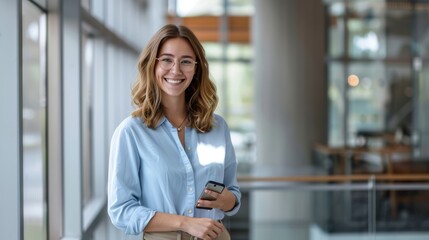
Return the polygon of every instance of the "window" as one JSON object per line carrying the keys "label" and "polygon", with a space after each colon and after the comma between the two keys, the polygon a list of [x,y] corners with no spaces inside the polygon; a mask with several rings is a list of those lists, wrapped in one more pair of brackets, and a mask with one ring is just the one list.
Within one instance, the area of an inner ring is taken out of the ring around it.
{"label": "window", "polygon": [[45,67],[46,27],[45,16],[41,10],[31,3],[27,1],[23,1],[22,6],[22,45],[23,49],[22,75],[23,81],[22,88],[23,154],[23,193],[24,239],[31,240],[47,239],[46,177],[46,84]]}
{"label": "window", "polygon": [[[412,120],[412,67],[411,51],[412,29],[412,8],[409,2],[398,3],[385,1],[374,1],[363,0],[354,2],[340,1],[331,2],[327,8],[328,20],[327,33],[329,37],[327,53],[328,58],[328,97],[330,106],[329,121],[329,145],[360,145],[358,134],[364,132],[381,132],[388,133],[411,128]],[[356,77],[354,84],[349,81],[350,77]]]}

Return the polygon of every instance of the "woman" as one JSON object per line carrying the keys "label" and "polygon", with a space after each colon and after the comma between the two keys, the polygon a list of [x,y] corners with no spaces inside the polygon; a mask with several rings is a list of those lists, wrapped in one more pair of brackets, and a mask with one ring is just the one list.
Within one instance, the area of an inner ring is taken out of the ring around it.
{"label": "woman", "polygon": [[[237,165],[228,127],[224,119],[214,113],[218,101],[214,84],[209,78],[208,65],[202,45],[188,28],[169,24],[163,27],[153,36],[141,54],[138,65],[139,74],[131,92],[136,110],[117,127],[111,141],[108,190],[108,213],[114,225],[128,234],[138,234],[144,231],[144,239],[230,239],[228,233],[220,220],[226,215],[231,216],[239,211],[241,194],[236,179]],[[208,181],[215,181],[225,184],[225,189],[220,193],[203,189]],[[212,201],[197,199],[203,190],[217,200]],[[200,208],[214,208],[209,210]]]}

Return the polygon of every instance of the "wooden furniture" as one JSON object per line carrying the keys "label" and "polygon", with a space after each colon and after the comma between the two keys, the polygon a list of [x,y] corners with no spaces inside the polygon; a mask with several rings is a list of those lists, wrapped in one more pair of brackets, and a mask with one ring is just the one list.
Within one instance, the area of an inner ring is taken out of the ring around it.
{"label": "wooden furniture", "polygon": [[[383,147],[378,148],[358,147],[333,147],[321,144],[316,144],[314,148],[315,152],[326,156],[323,160],[329,161],[333,161],[333,159],[338,159],[338,164],[334,170],[334,172],[330,172],[330,174],[343,174],[347,175],[356,173],[363,174],[369,174],[373,173],[375,174],[388,173],[392,172],[388,169],[391,168],[392,156],[396,154],[411,155],[411,147],[403,145],[391,145]],[[354,172],[352,168],[352,161],[365,161],[365,155],[371,155],[369,154],[379,155],[382,161],[382,165],[383,169],[378,172],[364,171]]]}
{"label": "wooden furniture", "polygon": [[[387,170],[389,175],[423,175],[429,175],[429,159],[417,158],[408,158],[401,161],[395,162],[390,162],[390,166]],[[429,200],[429,191],[415,191],[411,192],[407,191],[399,191],[393,190],[389,192],[390,196],[390,200],[393,218],[398,216],[398,207],[401,203],[410,207],[410,206],[423,203],[426,205]]]}
{"label": "wooden furniture", "polygon": [[[416,176],[415,181],[424,181],[424,176],[429,177],[429,159],[416,159],[411,157],[412,150],[409,146],[392,144],[385,147],[378,148],[358,147],[332,147],[319,144],[315,146],[315,152],[327,156],[320,161],[333,161],[338,160],[329,174],[339,174],[349,175],[353,178],[357,174],[374,174],[377,178],[377,180],[381,180],[380,176],[392,176],[392,179],[385,179],[391,183],[396,183],[404,181],[396,177],[403,176]],[[414,190],[412,194],[408,191],[389,190],[388,193],[392,218],[398,217],[400,205],[412,206],[413,201],[429,201],[429,193],[422,193]],[[365,155],[372,154],[379,155],[381,160],[381,168],[377,171],[373,171],[369,168],[356,170],[352,167],[355,162],[366,162]],[[398,159],[393,159],[393,155],[402,154],[403,156]]]}

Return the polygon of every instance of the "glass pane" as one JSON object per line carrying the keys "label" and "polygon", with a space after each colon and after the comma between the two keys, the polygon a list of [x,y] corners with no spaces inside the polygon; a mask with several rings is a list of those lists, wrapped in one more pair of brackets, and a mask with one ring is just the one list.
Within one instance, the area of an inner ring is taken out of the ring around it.
{"label": "glass pane", "polygon": [[46,168],[46,103],[45,56],[46,23],[43,13],[34,5],[27,1],[23,1],[22,8],[22,42],[23,48],[22,52],[23,56],[22,71],[23,83],[22,87],[23,147],[23,189],[24,239],[31,240],[47,239],[47,232],[46,186],[45,182]]}
{"label": "glass pane", "polygon": [[228,3],[228,15],[243,16],[243,15],[248,16],[249,16],[253,15],[254,11],[254,6],[253,8],[252,0],[229,0]]}
{"label": "glass pane", "polygon": [[[352,145],[356,145],[356,135],[358,131],[384,131],[385,127],[386,106],[388,99],[389,89],[385,74],[385,65],[381,62],[375,62],[371,63],[355,63],[351,64],[348,73],[348,89],[347,93],[348,101],[348,144]],[[350,80],[350,75],[355,75],[357,79],[356,81]]]}
{"label": "glass pane", "polygon": [[231,129],[231,136],[235,151],[238,163],[238,175],[249,175],[256,156],[255,147],[255,142],[256,138],[254,128],[253,105],[254,107],[253,80],[253,71],[251,64],[248,62],[229,62],[227,66],[227,88],[228,112],[226,118]]}
{"label": "glass pane", "polygon": [[[174,8],[176,8],[176,12],[178,16],[182,17],[197,16],[207,15],[214,16],[221,16],[224,12],[224,0],[170,0],[168,8],[170,13],[173,14],[174,12]],[[246,16],[253,15],[254,11],[252,0],[227,0],[228,8],[228,15],[239,16]]]}
{"label": "glass pane", "polygon": [[[334,191],[325,190],[320,189],[307,191],[295,190],[293,185],[297,183],[277,183],[275,184],[271,182],[272,186],[290,186],[282,189],[273,187],[261,190],[250,190],[250,203],[248,209],[239,209],[243,212],[248,212],[249,219],[249,231],[250,237],[245,239],[288,239],[311,240],[334,239],[362,239],[369,240],[372,233],[369,232],[370,227],[369,216],[373,216],[372,206],[368,200],[370,195],[368,191],[362,190],[348,190],[335,183],[330,186]],[[319,184],[313,184],[314,189],[317,189]],[[311,186],[306,184],[296,184],[302,186]]]}
{"label": "glass pane", "polygon": [[414,115],[415,119],[413,119],[415,124],[414,128],[414,140],[416,140],[417,149],[416,153],[418,156],[422,156],[429,157],[429,113],[428,109],[429,103],[429,83],[428,79],[429,73],[429,62],[426,60],[421,63],[421,69],[418,73],[417,77],[416,82],[417,89],[415,91],[415,95],[414,99],[415,103]]}
{"label": "glass pane", "polygon": [[338,2],[332,4],[328,6],[328,11],[329,15],[328,17],[329,21],[328,24],[329,46],[329,55],[332,57],[339,57],[344,55],[344,37],[345,31],[344,8],[345,8],[344,3]]}
{"label": "glass pane", "polygon": [[88,203],[92,196],[93,187],[91,175],[92,169],[92,152],[93,148],[92,143],[92,108],[93,102],[92,104],[93,72],[93,41],[89,39],[87,35],[83,35],[83,39],[82,48],[83,52],[82,57],[83,57],[82,66],[82,140],[83,162],[83,198],[84,204]]}
{"label": "glass pane", "polygon": [[385,27],[384,12],[384,2],[380,1],[356,1],[350,3],[350,6],[347,25],[349,37],[348,42],[348,51],[350,57],[361,57],[376,58],[385,57],[386,53]]}
{"label": "glass pane", "polygon": [[[409,58],[411,55],[411,41],[413,34],[411,26],[412,24],[412,13],[410,8],[402,7],[404,8],[389,8],[386,14],[386,45],[387,49],[386,53],[388,58]],[[416,34],[420,34],[417,31]]]}
{"label": "glass pane", "polygon": [[384,19],[348,19],[349,43],[349,49],[348,49],[350,57],[354,57],[355,58],[360,57],[377,58],[385,57],[386,53],[385,46]]}
{"label": "glass pane", "polygon": [[[423,57],[428,58],[429,56],[429,34],[427,30],[427,28],[429,20],[429,13],[427,10],[427,4],[426,6],[417,4],[417,6],[422,6],[420,7],[415,9],[415,24],[413,33],[415,34],[416,38],[416,48],[415,50],[417,55]],[[406,31],[405,27],[403,30]],[[409,28],[410,30],[411,32],[411,28]]]}
{"label": "glass pane", "polygon": [[206,57],[210,60],[211,59],[218,59],[218,60],[222,58],[222,44],[221,44],[217,42],[202,42],[202,44],[204,48],[206,53]]}
{"label": "glass pane", "polygon": [[245,44],[237,44],[229,43],[227,46],[227,58],[231,60],[247,60],[252,59],[253,55],[253,53],[251,45]]}
{"label": "glass pane", "polygon": [[208,15],[213,16],[218,16],[222,15],[224,11],[223,8],[223,1],[221,0],[176,0],[176,12],[177,16],[183,17],[196,16]]}
{"label": "glass pane", "polygon": [[239,129],[248,131],[253,129],[253,86],[252,69],[250,63],[242,63],[230,62],[227,66],[227,74],[228,108],[229,109],[228,116],[228,122],[231,128]]}
{"label": "glass pane", "polygon": [[329,78],[328,89],[329,113],[329,132],[328,136],[329,145],[334,146],[339,146],[344,145],[344,128],[345,106],[345,100],[343,94],[345,90],[345,79],[344,66],[340,63],[332,62],[328,67],[328,74]]}
{"label": "glass pane", "polygon": [[104,7],[105,1],[101,0],[92,0],[90,10],[92,15],[102,22],[104,21],[105,7],[105,5]]}
{"label": "glass pane", "polygon": [[109,239],[108,236],[109,236],[107,226],[110,226],[110,223],[108,219],[104,219],[97,225],[92,235],[93,235],[92,238],[94,240],[104,240]]}
{"label": "glass pane", "polygon": [[[402,236],[402,239],[424,239],[428,238],[427,228],[429,227],[429,206],[426,204],[429,197],[429,189],[418,189],[409,187],[404,190],[391,190],[377,191],[375,202],[378,206],[376,220],[376,228],[378,232],[400,232]],[[409,162],[396,162],[394,168],[415,169],[411,172],[407,172],[407,174],[419,173],[424,173],[424,171],[414,171],[420,169],[424,169],[428,170],[428,161],[421,161],[419,162],[411,161]],[[406,236],[407,232],[409,236]]]}
{"label": "glass pane", "polygon": [[[231,130],[231,136],[233,145],[234,145],[238,162],[238,173],[246,175],[250,173],[252,163],[255,158],[255,135],[254,131],[253,104],[254,99],[253,88],[253,76],[251,60],[253,54],[251,45],[245,44],[228,44],[224,50],[223,45],[218,43],[206,43],[204,45],[209,63],[211,76],[216,85],[219,98],[219,103],[216,112],[221,115],[227,120]],[[223,55],[225,53],[225,61],[223,62]]]}
{"label": "glass pane", "polygon": [[355,84],[348,79],[348,143],[352,145],[358,144],[355,140],[356,135],[359,131],[382,132],[392,132],[399,130],[409,132],[411,127],[412,107],[412,91],[411,70],[407,64],[386,64],[379,62],[375,63],[355,63],[350,65],[349,74],[357,76],[357,81]]}
{"label": "glass pane", "polygon": [[[361,18],[369,18],[377,16],[378,17],[382,17],[384,14],[386,10],[386,0],[358,0],[356,1],[351,1],[347,2],[348,10],[350,15],[353,16],[357,16]],[[406,0],[402,2],[407,2],[407,0]]]}
{"label": "glass pane", "polygon": [[409,64],[402,64],[399,63],[395,64],[386,64],[386,77],[388,85],[387,88],[388,95],[386,105],[386,130],[392,132],[398,129],[408,132],[403,134],[408,134],[411,128],[412,120],[412,110],[413,88],[411,68],[410,68]]}
{"label": "glass pane", "polygon": [[251,64],[250,60],[252,56],[252,50],[250,45],[246,44],[228,44],[225,52],[227,60],[225,64],[222,63],[222,52],[223,54],[222,44],[204,42],[203,44],[206,51],[206,55],[209,60],[210,72],[213,79],[217,87],[217,91],[220,101],[217,111],[230,120],[238,123],[237,125],[231,122],[232,126],[238,126],[239,123],[245,126],[247,121],[243,121],[241,114],[237,115],[239,111],[244,114],[247,118],[251,119],[250,115],[248,114],[251,110],[253,103],[253,76],[251,72]]}
{"label": "glass pane", "polygon": [[[216,113],[217,113],[224,116],[224,112],[225,112],[227,108],[225,106],[226,102],[224,102],[225,100],[225,94],[222,90],[224,85],[223,81],[223,77],[224,67],[222,63],[216,60],[214,61],[210,61],[209,59],[209,68],[211,80],[215,83],[217,90],[217,94],[219,98],[218,108],[217,106]],[[209,56],[206,57],[209,58]]]}

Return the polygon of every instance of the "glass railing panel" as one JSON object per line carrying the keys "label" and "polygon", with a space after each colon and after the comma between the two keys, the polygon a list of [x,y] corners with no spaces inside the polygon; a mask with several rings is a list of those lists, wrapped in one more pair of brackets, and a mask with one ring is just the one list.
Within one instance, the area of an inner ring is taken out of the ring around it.
{"label": "glass railing panel", "polygon": [[377,190],[374,201],[376,208],[376,212],[374,217],[375,221],[375,230],[379,236],[388,236],[394,234],[403,236],[403,239],[429,239],[429,182],[413,182],[411,183],[380,183],[376,185]]}
{"label": "glass railing panel", "polygon": [[[349,176],[337,175],[335,176],[305,176],[252,178],[240,177],[240,184],[243,195],[241,209],[237,215],[225,219],[225,223],[231,234],[233,240],[252,239],[325,240],[354,240],[407,239],[411,240],[424,239],[429,239],[429,206],[427,202],[429,198],[429,175],[407,175],[398,175],[396,179],[402,181],[397,183],[393,175],[371,175]],[[417,183],[419,178],[423,181]]]}
{"label": "glass railing panel", "polygon": [[368,220],[370,206],[368,186],[366,182],[353,184],[349,183],[307,183],[285,182],[243,182],[240,184],[243,194],[243,202],[239,215],[229,218],[226,222],[231,232],[232,239],[290,239],[297,240],[330,239],[327,237],[351,235],[373,236],[369,231]]}

